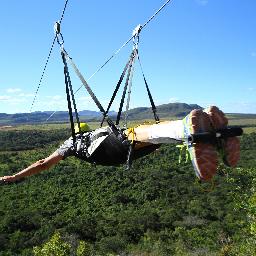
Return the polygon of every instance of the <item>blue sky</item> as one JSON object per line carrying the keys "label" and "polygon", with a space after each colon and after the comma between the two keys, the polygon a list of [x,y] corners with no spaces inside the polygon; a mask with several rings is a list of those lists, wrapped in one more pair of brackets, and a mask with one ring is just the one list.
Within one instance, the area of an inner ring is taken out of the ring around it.
{"label": "blue sky", "polygon": [[[256,6],[256,0],[173,0],[141,31],[139,50],[143,68],[155,100],[156,104],[175,102],[195,103],[204,107],[215,104],[227,112],[256,113],[256,18],[255,14]],[[1,0],[0,5],[0,29],[1,39],[0,44],[1,54],[0,71],[0,113],[8,113],[29,112],[38,83],[54,36],[53,25],[60,17],[65,0],[46,0],[42,1],[22,0]],[[62,26],[62,31],[65,41],[65,48],[87,79],[130,37],[133,29],[139,24],[144,24],[151,16],[165,1],[159,0],[113,0],[103,1],[69,0]],[[57,110],[67,110],[63,72],[59,47],[56,44],[39,91],[37,99],[32,111]],[[106,106],[132,48],[132,44],[128,44],[105,68],[94,76],[89,82],[93,90],[104,106]],[[138,64],[135,69],[131,107],[149,106]],[[97,110],[96,106],[90,99],[83,87],[76,95],[78,110],[90,109]],[[82,85],[71,71],[74,90]],[[112,107],[117,110],[118,101]]]}

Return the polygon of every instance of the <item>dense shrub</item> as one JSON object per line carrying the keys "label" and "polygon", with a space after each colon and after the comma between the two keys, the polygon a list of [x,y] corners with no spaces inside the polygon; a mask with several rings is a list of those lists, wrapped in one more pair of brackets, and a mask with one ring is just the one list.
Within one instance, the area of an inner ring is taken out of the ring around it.
{"label": "dense shrub", "polygon": [[[241,161],[238,167],[233,169],[227,168],[221,165],[218,174],[214,179],[215,187],[208,183],[201,184],[195,181],[195,175],[190,163],[178,164],[178,150],[172,145],[163,146],[156,152],[133,163],[133,168],[128,171],[121,167],[116,168],[110,167],[94,166],[73,158],[67,159],[51,170],[29,178],[20,183],[0,186],[0,255],[44,255],[43,251],[52,252],[51,246],[55,246],[58,253],[52,255],[123,255],[127,254],[136,255],[251,255],[255,246],[255,154],[256,134],[243,135],[241,144],[242,150]],[[0,175],[5,175],[21,169],[30,163],[49,154],[65,136],[65,132],[35,133],[32,137],[38,140],[39,148],[28,150],[28,131],[16,133],[0,133],[0,144],[5,146],[5,152],[0,153]],[[14,145],[7,143],[8,136],[17,138]]]}

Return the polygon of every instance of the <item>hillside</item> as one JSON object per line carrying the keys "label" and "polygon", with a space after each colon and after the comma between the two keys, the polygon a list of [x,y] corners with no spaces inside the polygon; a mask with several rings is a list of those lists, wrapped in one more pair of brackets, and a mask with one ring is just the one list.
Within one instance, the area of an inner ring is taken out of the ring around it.
{"label": "hillside", "polygon": [[[46,121],[51,115],[54,111],[48,111],[40,112],[36,111],[38,112],[26,113],[10,114],[0,113],[0,125],[6,125],[29,124],[42,123]],[[160,118],[173,117],[180,117],[184,116],[189,113],[192,109],[197,108],[202,108],[196,104],[176,103],[168,103],[170,104],[165,104],[157,106],[158,115],[159,113]],[[152,109],[148,107],[139,107],[137,108],[131,109],[128,113],[130,120],[134,120],[153,119]],[[95,121],[101,120],[101,116],[102,116],[100,112],[87,110],[79,111],[80,120]],[[66,122],[70,121],[69,120],[69,116],[67,111],[57,111],[46,123]],[[109,116],[116,117],[117,113],[113,111],[110,111]]]}
{"label": "hillside", "polygon": [[[0,126],[13,126],[27,124],[62,123],[69,123],[69,116],[68,111],[58,111],[53,114],[53,111],[37,111],[30,113],[20,113],[12,114],[0,113]],[[202,109],[202,107],[196,104],[176,103],[171,103],[167,104],[164,104],[157,106],[157,113],[160,119],[177,118],[182,118],[188,114],[191,110],[196,109]],[[139,108],[130,109],[128,113],[128,119],[132,121],[137,120],[148,120],[153,119],[153,115],[151,107],[137,107]],[[249,126],[255,127],[256,114],[250,114],[228,113],[227,115],[232,124],[236,125],[241,119],[246,120],[241,123],[243,127],[247,127],[246,123],[249,119]],[[98,122],[101,120],[102,116],[101,112],[97,111],[83,110],[79,112],[80,120],[90,122]],[[113,111],[109,111],[109,116],[114,119],[116,118],[117,112]]]}

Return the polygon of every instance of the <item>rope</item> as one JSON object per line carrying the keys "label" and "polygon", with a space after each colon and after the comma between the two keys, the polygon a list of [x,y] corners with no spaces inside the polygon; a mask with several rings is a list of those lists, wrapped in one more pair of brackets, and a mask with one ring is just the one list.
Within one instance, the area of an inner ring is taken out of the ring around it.
{"label": "rope", "polygon": [[50,49],[45,65],[40,79],[39,82],[39,83],[35,92],[35,93],[32,103],[30,110],[30,114],[31,112],[33,107],[36,99],[37,97],[38,92],[42,82],[43,76],[44,78],[45,71],[47,67],[52,51],[56,40],[57,36],[55,36]]}
{"label": "rope", "polygon": [[188,145],[184,144],[179,144],[181,145],[176,145],[176,147],[180,149],[179,160],[179,164],[181,164],[182,158],[182,154],[185,149],[186,156],[185,163],[187,163],[190,156],[189,157],[188,149]]}
{"label": "rope", "polygon": [[132,144],[135,140],[136,133],[135,132],[135,128],[133,127],[129,128],[128,127],[127,137],[129,140],[129,135],[132,134],[132,137],[131,142]]}
{"label": "rope", "polygon": [[[46,62],[44,66],[43,71],[41,76],[36,90],[35,93],[31,106],[30,111],[30,114],[34,106],[37,96],[38,92],[40,87],[46,70],[51,54],[57,38],[57,34],[56,33],[52,42],[51,46]],[[62,13],[59,23],[60,25],[62,21],[63,20],[66,8],[69,0],[66,0],[65,3]]]}
{"label": "rope", "polygon": [[[88,81],[102,69],[105,65],[121,51],[121,49],[125,47],[134,37],[134,35],[131,37],[117,50],[105,61],[103,65],[98,68],[87,80]],[[140,31],[157,15],[171,0],[167,0],[151,17],[141,26]],[[74,94],[76,94],[83,86],[82,84],[75,92]]]}

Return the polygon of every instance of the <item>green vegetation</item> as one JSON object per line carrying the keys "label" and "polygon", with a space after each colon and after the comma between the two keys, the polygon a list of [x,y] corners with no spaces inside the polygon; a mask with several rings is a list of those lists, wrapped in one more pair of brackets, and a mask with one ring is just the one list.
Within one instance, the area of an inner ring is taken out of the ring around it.
{"label": "green vegetation", "polygon": [[[215,187],[210,184],[197,182],[190,163],[177,164],[179,151],[174,145],[165,145],[152,154],[134,162],[132,170],[127,171],[122,168],[94,166],[74,158],[68,158],[53,169],[27,179],[18,183],[0,186],[0,256],[31,255],[41,256],[48,255],[60,256],[69,255],[164,255],[221,255],[225,256],[246,255],[255,255],[256,242],[256,191],[256,132],[241,136],[241,160],[237,168],[231,169],[221,165],[214,180]],[[69,135],[68,128],[56,129],[36,126],[36,130],[24,127],[0,131],[0,176],[16,172],[31,163],[51,153]]]}

